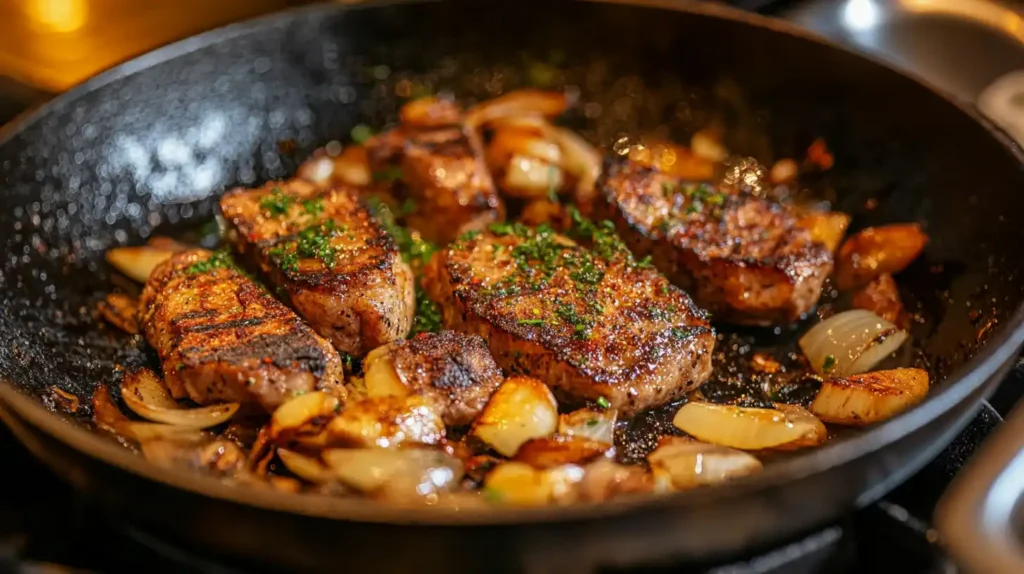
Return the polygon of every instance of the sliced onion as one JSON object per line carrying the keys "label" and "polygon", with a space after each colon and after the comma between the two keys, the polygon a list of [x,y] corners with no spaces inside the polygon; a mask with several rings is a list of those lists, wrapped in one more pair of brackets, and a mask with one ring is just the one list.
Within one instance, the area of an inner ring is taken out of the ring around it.
{"label": "sliced onion", "polygon": [[465,115],[465,124],[471,128],[475,128],[499,119],[512,116],[539,115],[549,117],[554,117],[563,113],[569,107],[569,99],[564,92],[545,91],[533,89],[523,89],[508,93],[481,103],[469,109]]}
{"label": "sliced onion", "polygon": [[334,416],[340,409],[341,404],[337,397],[321,391],[316,391],[303,394],[290,399],[274,410],[269,427],[269,439],[274,442],[285,441],[309,426],[318,418]]}
{"label": "sliced onion", "polygon": [[393,343],[376,348],[369,353],[364,360],[364,381],[368,397],[381,397],[390,396],[403,397],[409,395],[411,390],[400,378],[393,364],[392,355],[396,345]]}
{"label": "sliced onion", "polygon": [[215,426],[229,420],[240,407],[239,403],[228,403],[190,409],[182,407],[169,394],[162,381],[149,369],[137,369],[126,374],[121,387],[122,397],[129,408],[143,418],[156,422],[198,429]]}
{"label": "sliced onion", "polygon": [[496,132],[488,145],[487,154],[488,165],[494,170],[505,166],[513,155],[519,155],[539,159],[554,165],[560,165],[562,160],[562,153],[557,143],[545,139],[533,133],[534,130],[504,129]]}
{"label": "sliced onion", "polygon": [[842,377],[866,372],[897,350],[908,339],[908,333],[886,320],[866,310],[855,309],[837,314],[815,325],[800,339],[799,344],[811,365],[818,373]]}
{"label": "sliced onion", "polygon": [[559,435],[579,437],[608,444],[614,444],[614,434],[617,417],[617,409],[611,409],[599,410],[586,408],[559,415],[558,431]]}
{"label": "sliced onion", "polygon": [[383,489],[387,494],[400,495],[425,495],[441,491],[458,482],[463,476],[463,466],[459,460],[442,451],[423,449],[333,449],[324,451],[321,456],[331,471],[338,480],[363,492],[375,492]]}
{"label": "sliced onion", "polygon": [[660,490],[679,490],[705,485],[717,484],[731,479],[760,471],[762,467],[761,462],[753,456],[745,452],[731,448],[688,440],[680,437],[673,437],[658,446],[647,458]]}
{"label": "sliced onion", "polygon": [[551,190],[559,191],[563,183],[562,171],[555,166],[542,160],[522,155],[516,154],[511,157],[506,168],[504,181],[502,186],[505,192],[516,197],[527,199],[534,199],[547,196]]}
{"label": "sliced onion", "polygon": [[471,434],[489,445],[503,455],[512,457],[521,445],[531,439],[549,436],[556,431],[558,423],[557,402],[550,389],[540,381],[529,377],[510,377],[492,395],[483,411],[473,424]]}
{"label": "sliced onion", "polygon": [[286,449],[278,449],[277,454],[284,465],[290,471],[301,478],[315,484],[323,484],[331,482],[335,480],[334,473],[318,460]]}
{"label": "sliced onion", "polygon": [[777,405],[777,409],[743,407],[702,402],[689,402],[678,411],[673,420],[674,425],[688,434],[704,442],[745,450],[758,450],[775,448],[807,446],[823,442],[826,437],[826,430],[823,424],[807,410],[795,405]]}
{"label": "sliced onion", "polygon": [[577,202],[589,202],[592,198],[594,186],[601,172],[603,159],[599,151],[582,137],[571,130],[548,125],[543,132],[544,137],[555,141],[563,151],[563,166],[566,171],[577,178],[576,198]]}
{"label": "sliced onion", "polygon": [[118,408],[106,387],[101,384],[94,393],[92,398],[93,420],[99,427],[133,441],[142,443],[157,440],[172,440],[182,442],[197,442],[211,438],[209,434],[198,429],[164,424],[132,421]]}
{"label": "sliced onion", "polygon": [[159,249],[151,247],[124,247],[111,249],[106,252],[106,260],[122,273],[135,281],[142,283],[146,282],[151,272],[159,265],[173,256],[176,251],[165,249]]}

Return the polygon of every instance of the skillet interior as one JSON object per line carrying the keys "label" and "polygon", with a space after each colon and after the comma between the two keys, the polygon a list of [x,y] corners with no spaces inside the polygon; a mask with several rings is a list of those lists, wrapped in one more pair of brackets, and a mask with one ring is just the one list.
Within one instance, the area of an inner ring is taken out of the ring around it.
{"label": "skillet interior", "polygon": [[[814,185],[837,194],[837,209],[856,214],[855,225],[914,220],[926,222],[933,242],[902,283],[910,299],[926,307],[938,321],[920,328],[921,357],[940,378],[939,390],[953,384],[959,377],[948,377],[978,350],[978,327],[994,320],[993,343],[1020,336],[1001,329],[1021,303],[1020,258],[1015,257],[1024,229],[1013,217],[1024,205],[1017,191],[1024,182],[1018,156],[955,106],[891,71],[800,37],[744,26],[732,20],[614,5],[521,3],[494,18],[480,5],[417,5],[358,10],[313,9],[233,29],[234,36],[217,43],[196,42],[163,52],[171,58],[123,77],[116,72],[62,98],[8,134],[0,146],[4,207],[0,214],[5,256],[0,284],[0,374],[45,404],[54,385],[85,398],[100,381],[113,382],[113,365],[152,359],[96,325],[91,305],[110,285],[101,252],[114,244],[138,242],[152,231],[210,219],[215,195],[227,186],[288,175],[317,146],[346,134],[357,122],[379,127],[396,118],[398,81],[421,80],[470,100],[540,80],[531,62],[557,62],[566,72],[547,79],[580,87],[581,102],[601,105],[598,118],[586,118],[586,104],[571,122],[594,140],[607,146],[621,134],[663,126],[682,137],[717,117],[729,122],[730,148],[765,159],[797,155],[813,138],[824,134],[837,158],[836,168]],[[870,435],[815,451],[735,488],[746,489],[843,460],[841,452],[868,448]],[[936,398],[871,434],[895,438],[923,423],[938,406]],[[337,501],[309,512],[342,517],[355,506]],[[508,511],[476,520],[512,520],[543,514]],[[396,520],[401,512],[359,512],[359,519]],[[868,197],[880,200],[877,209],[864,209]],[[245,492],[239,500],[263,498]]]}

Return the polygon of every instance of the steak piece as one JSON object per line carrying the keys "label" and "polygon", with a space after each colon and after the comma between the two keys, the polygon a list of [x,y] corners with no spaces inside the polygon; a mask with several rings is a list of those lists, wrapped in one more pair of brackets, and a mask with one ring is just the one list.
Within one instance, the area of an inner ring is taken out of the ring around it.
{"label": "steak piece", "polygon": [[740,324],[761,325],[792,322],[813,308],[820,296],[823,282],[832,270],[832,255],[826,247],[813,239],[809,231],[799,226],[795,217],[779,204],[747,194],[716,189],[706,184],[689,183],[632,162],[611,160],[606,162],[604,172],[598,182],[592,217],[613,221],[619,234],[637,257],[650,256],[655,266],[675,284],[686,290],[717,319]]}
{"label": "steak piece", "polygon": [[235,267],[227,253],[194,249],[177,254],[157,267],[150,275],[140,298],[140,327],[161,360],[168,389],[175,398],[187,398],[201,404],[235,401],[258,404],[271,411],[293,395],[316,390],[326,390],[344,399],[343,375],[340,357],[327,341],[316,334],[292,311],[278,301],[264,288]]}
{"label": "steak piece", "polygon": [[435,255],[426,271],[425,286],[431,298],[441,306],[446,327],[483,336],[500,367],[514,374],[527,374],[543,381],[564,398],[599,401],[628,414],[672,400],[701,385],[709,377],[715,336],[703,314],[683,291],[673,286],[651,266],[635,261],[609,228],[588,224],[588,235],[595,249],[587,249],[543,226],[535,230],[520,224],[495,224],[485,233],[466,235]]}
{"label": "steak piece", "polygon": [[411,269],[402,260],[393,240],[360,202],[354,190],[342,186],[322,191],[310,183],[297,181],[275,182],[258,189],[239,189],[226,194],[219,203],[228,225],[228,237],[237,250],[256,265],[318,333],[328,338],[339,351],[359,357],[375,347],[406,337],[410,329],[415,311],[414,280]]}
{"label": "steak piece", "polygon": [[492,357],[484,340],[478,336],[446,330],[436,333],[424,333],[405,341],[399,341],[370,353],[364,363],[364,371],[369,375],[378,372],[377,362],[386,363],[390,371],[380,371],[397,378],[398,384],[407,387],[410,392],[425,394],[434,404],[440,405],[445,425],[462,426],[471,422],[485,407],[491,395],[504,380],[502,373]]}
{"label": "steak piece", "polygon": [[504,208],[484,161],[478,140],[472,132],[460,127],[449,127],[434,129],[417,129],[410,127],[402,127],[376,136],[367,142],[368,154],[377,179],[383,177],[400,178],[396,195],[409,199],[414,209],[405,218],[405,223],[428,241],[446,244],[466,230],[480,229],[504,217]]}

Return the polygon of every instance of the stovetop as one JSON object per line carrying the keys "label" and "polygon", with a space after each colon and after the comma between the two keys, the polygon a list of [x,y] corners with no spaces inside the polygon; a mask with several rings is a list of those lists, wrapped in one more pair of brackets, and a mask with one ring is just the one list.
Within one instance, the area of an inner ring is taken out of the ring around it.
{"label": "stovetop", "polygon": [[[929,523],[934,506],[955,474],[1024,393],[1024,363],[1023,359],[988,403],[984,403],[967,429],[929,465],[879,502],[833,524],[771,550],[714,564],[661,567],[648,572],[710,572],[718,574],[890,572],[909,573],[950,573],[958,571],[937,544]],[[0,464],[5,470],[0,496],[0,574],[88,572],[205,572],[228,574],[241,571],[184,549],[171,547],[155,536],[135,530],[79,497],[70,487],[33,459],[0,424]],[[941,88],[972,101],[988,82],[1019,65],[1024,69],[1024,43],[995,31],[996,40],[989,38],[989,53],[998,52],[998,57],[986,57],[983,49],[972,43],[974,61],[940,59],[920,46],[945,42],[951,35],[985,35],[977,21],[947,13],[931,34],[918,27],[908,33],[906,14],[897,14],[899,2],[884,0],[734,0],[730,3],[787,17],[834,40],[926,75]],[[0,123],[48,95],[0,78]],[[965,0],[960,6],[984,4],[1006,10],[1007,3],[982,0]],[[950,32],[950,26],[967,26],[959,32]],[[925,14],[926,20],[935,22],[934,14]]]}

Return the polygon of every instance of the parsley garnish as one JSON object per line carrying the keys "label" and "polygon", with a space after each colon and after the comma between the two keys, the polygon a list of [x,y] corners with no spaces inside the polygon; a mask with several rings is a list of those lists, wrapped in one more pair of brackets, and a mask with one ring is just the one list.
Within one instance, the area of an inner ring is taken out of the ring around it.
{"label": "parsley garnish", "polygon": [[829,372],[835,368],[837,360],[834,355],[829,354],[825,358],[823,362],[822,367],[823,372]]}
{"label": "parsley garnish", "polygon": [[585,423],[587,427],[592,427],[598,425],[600,421],[597,419],[589,419]]}
{"label": "parsley garnish", "polygon": [[221,268],[233,268],[235,265],[227,248],[222,248],[212,253],[208,259],[194,263],[186,269],[186,273],[192,274],[205,273]]}
{"label": "parsley garnish", "polygon": [[417,286],[415,294],[416,298],[416,313],[411,333],[411,335],[427,332],[436,332],[441,330],[443,326],[443,316],[440,307],[426,295],[426,293],[421,287]]}
{"label": "parsley garnish", "polygon": [[693,335],[693,329],[687,328],[672,327],[670,330],[671,335],[675,338],[680,340],[685,339]]}
{"label": "parsley garnish", "polygon": [[303,209],[307,215],[314,217],[318,216],[323,212],[324,208],[323,200],[320,198],[311,198],[313,199],[308,199],[303,202]]}
{"label": "parsley garnish", "polygon": [[542,325],[546,322],[542,319],[521,319],[516,322],[521,325]]}
{"label": "parsley garnish", "polygon": [[611,403],[609,401],[606,397],[601,396],[596,400],[596,404],[603,409],[607,409],[611,407]]}
{"label": "parsley garnish", "polygon": [[278,187],[274,187],[269,195],[262,198],[259,203],[260,207],[271,216],[278,216],[283,215],[287,212],[289,208],[294,202],[294,198],[286,194]]}
{"label": "parsley garnish", "polygon": [[328,220],[322,224],[313,226],[301,231],[295,239],[279,245],[270,250],[269,254],[282,269],[293,272],[298,271],[300,260],[314,258],[318,260],[326,267],[334,267],[340,248],[333,244],[333,239],[347,231],[346,226],[337,226],[333,220]]}

